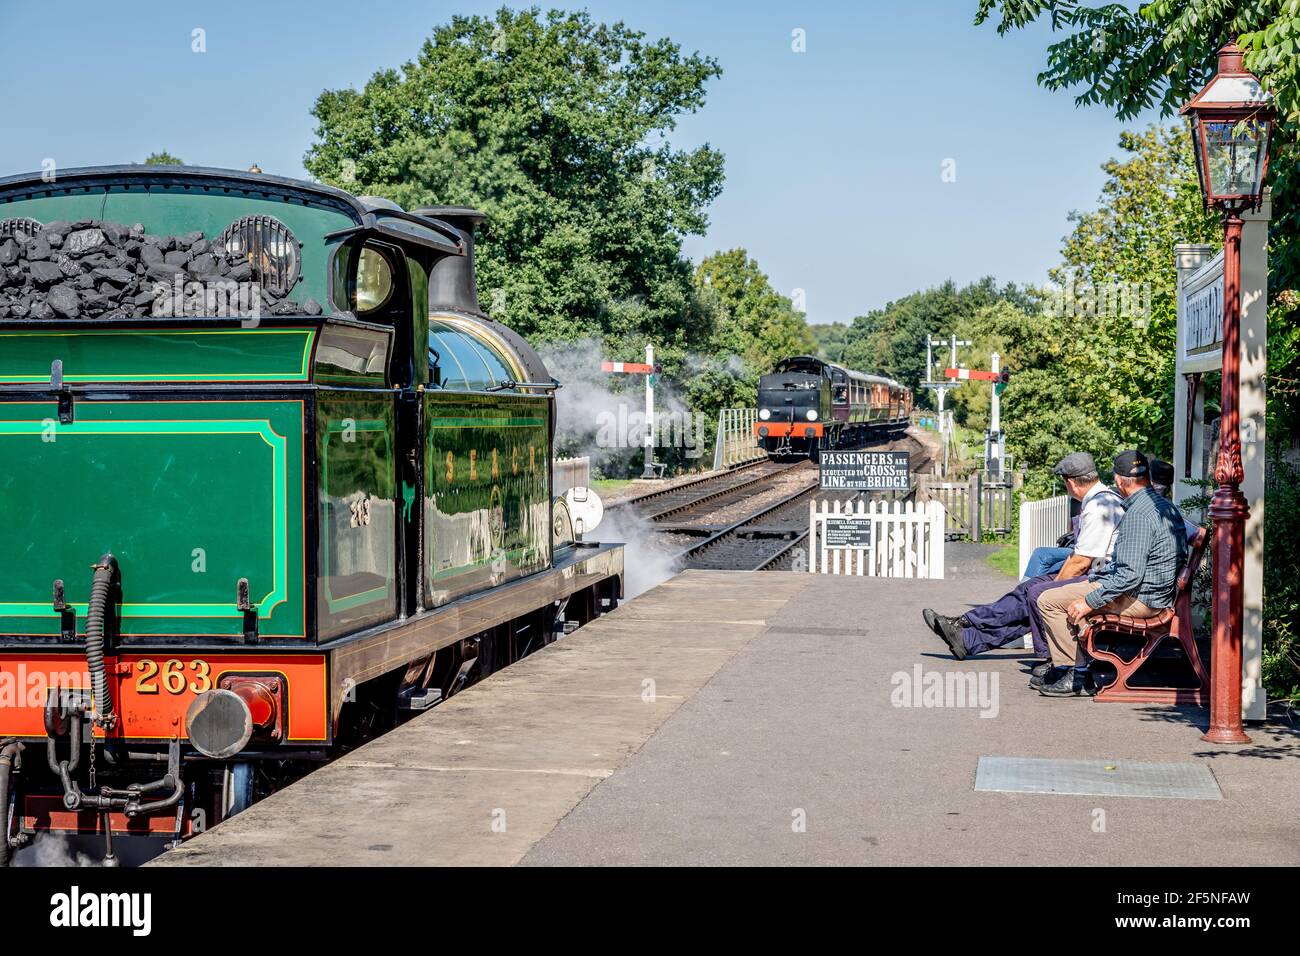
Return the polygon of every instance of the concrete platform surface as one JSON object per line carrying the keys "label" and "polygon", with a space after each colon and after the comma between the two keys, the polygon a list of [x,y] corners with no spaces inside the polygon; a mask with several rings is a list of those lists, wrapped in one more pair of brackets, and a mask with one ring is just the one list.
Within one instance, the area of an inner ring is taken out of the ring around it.
{"label": "concrete platform surface", "polygon": [[[1000,595],[1011,580],[973,566],[941,583],[793,574],[689,571],[160,858],[155,865],[334,864],[703,864],[1144,865],[1300,863],[1300,827],[1293,812],[1300,781],[1300,733],[1279,726],[1251,727],[1254,745],[1222,749],[1199,741],[1207,715],[1195,709],[1046,699],[1027,688],[1020,650],[959,662],[920,623],[923,606],[952,611]],[[1224,799],[1202,800],[974,791],[980,756],[1204,763],[1214,775]]]}

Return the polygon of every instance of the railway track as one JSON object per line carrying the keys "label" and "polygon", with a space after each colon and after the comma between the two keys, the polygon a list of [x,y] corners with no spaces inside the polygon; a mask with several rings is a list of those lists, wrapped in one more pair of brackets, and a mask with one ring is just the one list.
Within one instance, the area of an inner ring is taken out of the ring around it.
{"label": "railway track", "polygon": [[[808,538],[808,503],[814,497],[835,501],[855,501],[869,493],[820,491],[815,470],[810,479],[791,492],[751,513],[715,530],[703,540],[679,553],[679,562],[683,568],[746,570],[786,569],[792,565],[796,551]],[[911,451],[913,472],[928,465],[932,455],[924,445],[915,442]]]}
{"label": "railway track", "polygon": [[691,480],[616,503],[609,510],[625,510],[635,515],[638,519],[651,522],[661,522],[670,517],[677,517],[690,512],[698,512],[706,506],[718,508],[741,498],[758,486],[771,481],[777,476],[804,463],[782,463],[760,460],[722,473]]}

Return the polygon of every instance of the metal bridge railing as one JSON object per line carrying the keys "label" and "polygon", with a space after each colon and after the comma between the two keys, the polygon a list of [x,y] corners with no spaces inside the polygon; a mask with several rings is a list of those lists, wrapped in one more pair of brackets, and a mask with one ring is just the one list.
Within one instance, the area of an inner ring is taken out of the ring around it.
{"label": "metal bridge railing", "polygon": [[754,429],[757,418],[757,408],[725,408],[720,410],[718,431],[715,445],[714,470],[719,470],[762,458],[766,454],[758,445]]}

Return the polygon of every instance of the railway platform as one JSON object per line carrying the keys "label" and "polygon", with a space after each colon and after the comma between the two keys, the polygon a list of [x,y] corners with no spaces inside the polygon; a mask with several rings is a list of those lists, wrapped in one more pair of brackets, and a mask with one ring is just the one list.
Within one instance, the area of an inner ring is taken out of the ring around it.
{"label": "railway platform", "polygon": [[[1300,733],[1277,724],[1250,727],[1254,744],[1233,750],[1201,743],[1206,713],[1195,709],[1045,699],[1028,688],[1019,649],[958,662],[920,625],[922,607],[959,608],[1003,593],[1010,580],[970,559],[944,581],[824,576],[789,572],[686,571],[558,642],[489,678],[157,859],[151,865],[923,864],[1251,865],[1300,863],[1300,847],[1289,824],[1300,775]],[[1063,765],[1074,795],[986,788],[1017,759],[1091,762]],[[952,673],[974,675],[967,700],[930,699],[920,690]],[[1079,769],[1148,786],[1114,788]],[[1200,788],[1172,796],[1188,772]]]}

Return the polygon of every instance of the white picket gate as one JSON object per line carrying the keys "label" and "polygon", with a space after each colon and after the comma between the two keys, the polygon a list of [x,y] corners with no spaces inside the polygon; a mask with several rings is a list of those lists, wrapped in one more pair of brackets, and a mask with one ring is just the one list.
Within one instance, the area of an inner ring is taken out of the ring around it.
{"label": "white picket gate", "polygon": [[[939,501],[931,501],[919,504],[909,501],[815,501],[810,502],[809,572],[848,575],[942,579],[944,575],[945,509]],[[838,517],[871,522],[871,546],[866,548],[826,546],[825,526],[828,519]]]}

